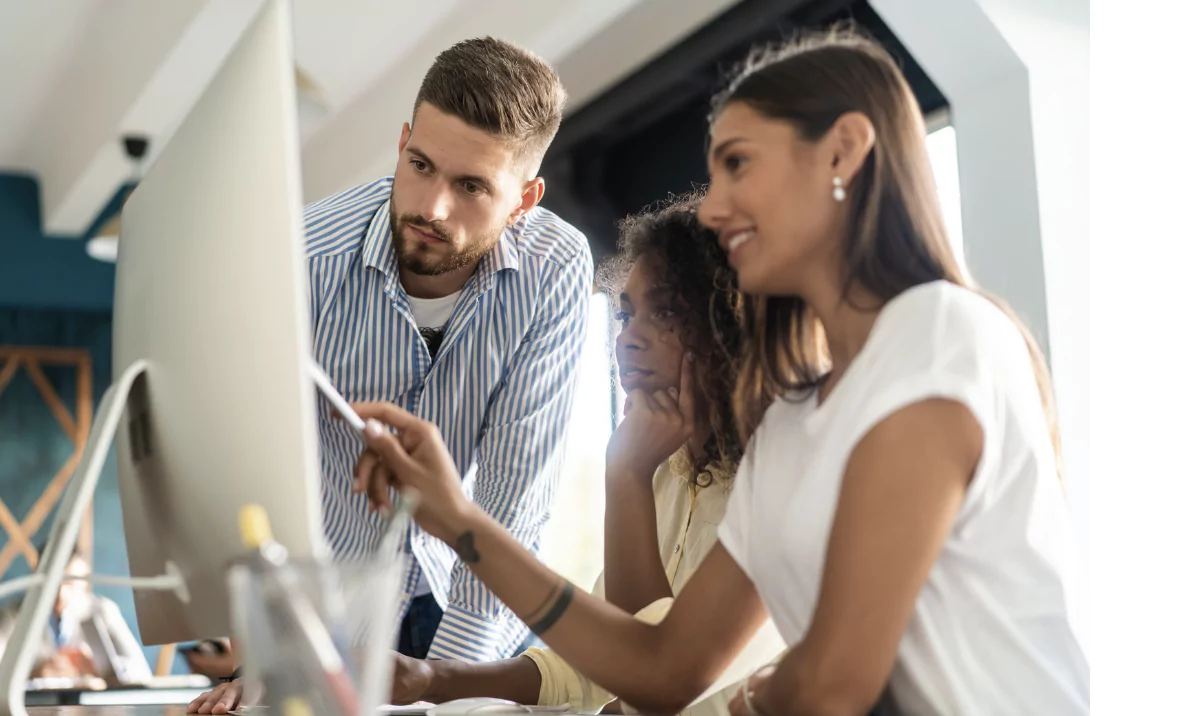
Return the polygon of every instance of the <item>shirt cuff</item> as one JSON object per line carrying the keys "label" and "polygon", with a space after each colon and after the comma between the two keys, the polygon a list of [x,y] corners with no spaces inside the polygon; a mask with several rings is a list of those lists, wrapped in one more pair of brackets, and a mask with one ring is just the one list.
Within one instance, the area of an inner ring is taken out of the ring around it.
{"label": "shirt cuff", "polygon": [[535,663],[541,675],[541,688],[536,704],[544,706],[567,706],[575,713],[595,713],[608,703],[614,700],[615,696],[582,676],[552,650],[532,647],[523,654]]}

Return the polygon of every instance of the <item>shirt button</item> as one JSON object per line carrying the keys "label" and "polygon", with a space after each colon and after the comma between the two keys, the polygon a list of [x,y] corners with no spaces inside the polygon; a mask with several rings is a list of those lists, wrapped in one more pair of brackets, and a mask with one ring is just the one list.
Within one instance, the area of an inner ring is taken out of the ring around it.
{"label": "shirt button", "polygon": [[677,544],[674,548],[674,554],[677,553],[679,553],[680,549],[680,544]]}

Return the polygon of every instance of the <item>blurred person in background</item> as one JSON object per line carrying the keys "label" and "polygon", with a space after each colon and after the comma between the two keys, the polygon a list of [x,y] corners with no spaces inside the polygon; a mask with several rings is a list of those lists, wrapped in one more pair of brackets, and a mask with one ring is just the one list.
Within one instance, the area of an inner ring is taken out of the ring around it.
{"label": "blurred person in background", "polygon": [[[54,686],[69,682],[73,688],[99,688],[149,684],[153,675],[142,648],[114,601],[94,593],[88,580],[91,570],[88,561],[76,548],[70,558],[43,639],[37,662],[31,674],[35,687],[40,680],[47,686]],[[6,643],[15,625],[21,602],[15,599],[0,612],[0,640]]]}

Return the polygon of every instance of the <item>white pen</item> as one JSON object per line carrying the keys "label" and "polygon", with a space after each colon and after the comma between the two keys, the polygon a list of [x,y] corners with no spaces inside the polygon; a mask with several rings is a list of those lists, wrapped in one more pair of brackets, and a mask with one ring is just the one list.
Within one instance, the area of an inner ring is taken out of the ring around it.
{"label": "white pen", "polygon": [[319,390],[327,399],[333,408],[361,437],[364,433],[365,425],[362,419],[339,392],[321,367],[311,356],[307,361],[308,372]]}

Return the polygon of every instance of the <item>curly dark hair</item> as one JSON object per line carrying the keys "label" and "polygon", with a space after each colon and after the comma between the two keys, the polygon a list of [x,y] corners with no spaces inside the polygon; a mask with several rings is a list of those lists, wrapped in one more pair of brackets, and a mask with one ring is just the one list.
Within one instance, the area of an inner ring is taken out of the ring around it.
{"label": "curly dark hair", "polygon": [[738,290],[735,272],[728,267],[726,254],[719,244],[717,234],[699,223],[696,212],[705,193],[699,191],[672,197],[624,219],[619,224],[619,253],[603,263],[598,274],[598,283],[615,301],[631,268],[641,257],[654,256],[666,273],[661,279],[674,294],[678,333],[684,349],[694,354],[694,382],[698,390],[697,411],[706,418],[712,433],[706,449],[710,462],[716,462],[732,473],[741,459],[743,450],[734,416],[732,399],[744,345],[742,314],[742,297]]}

